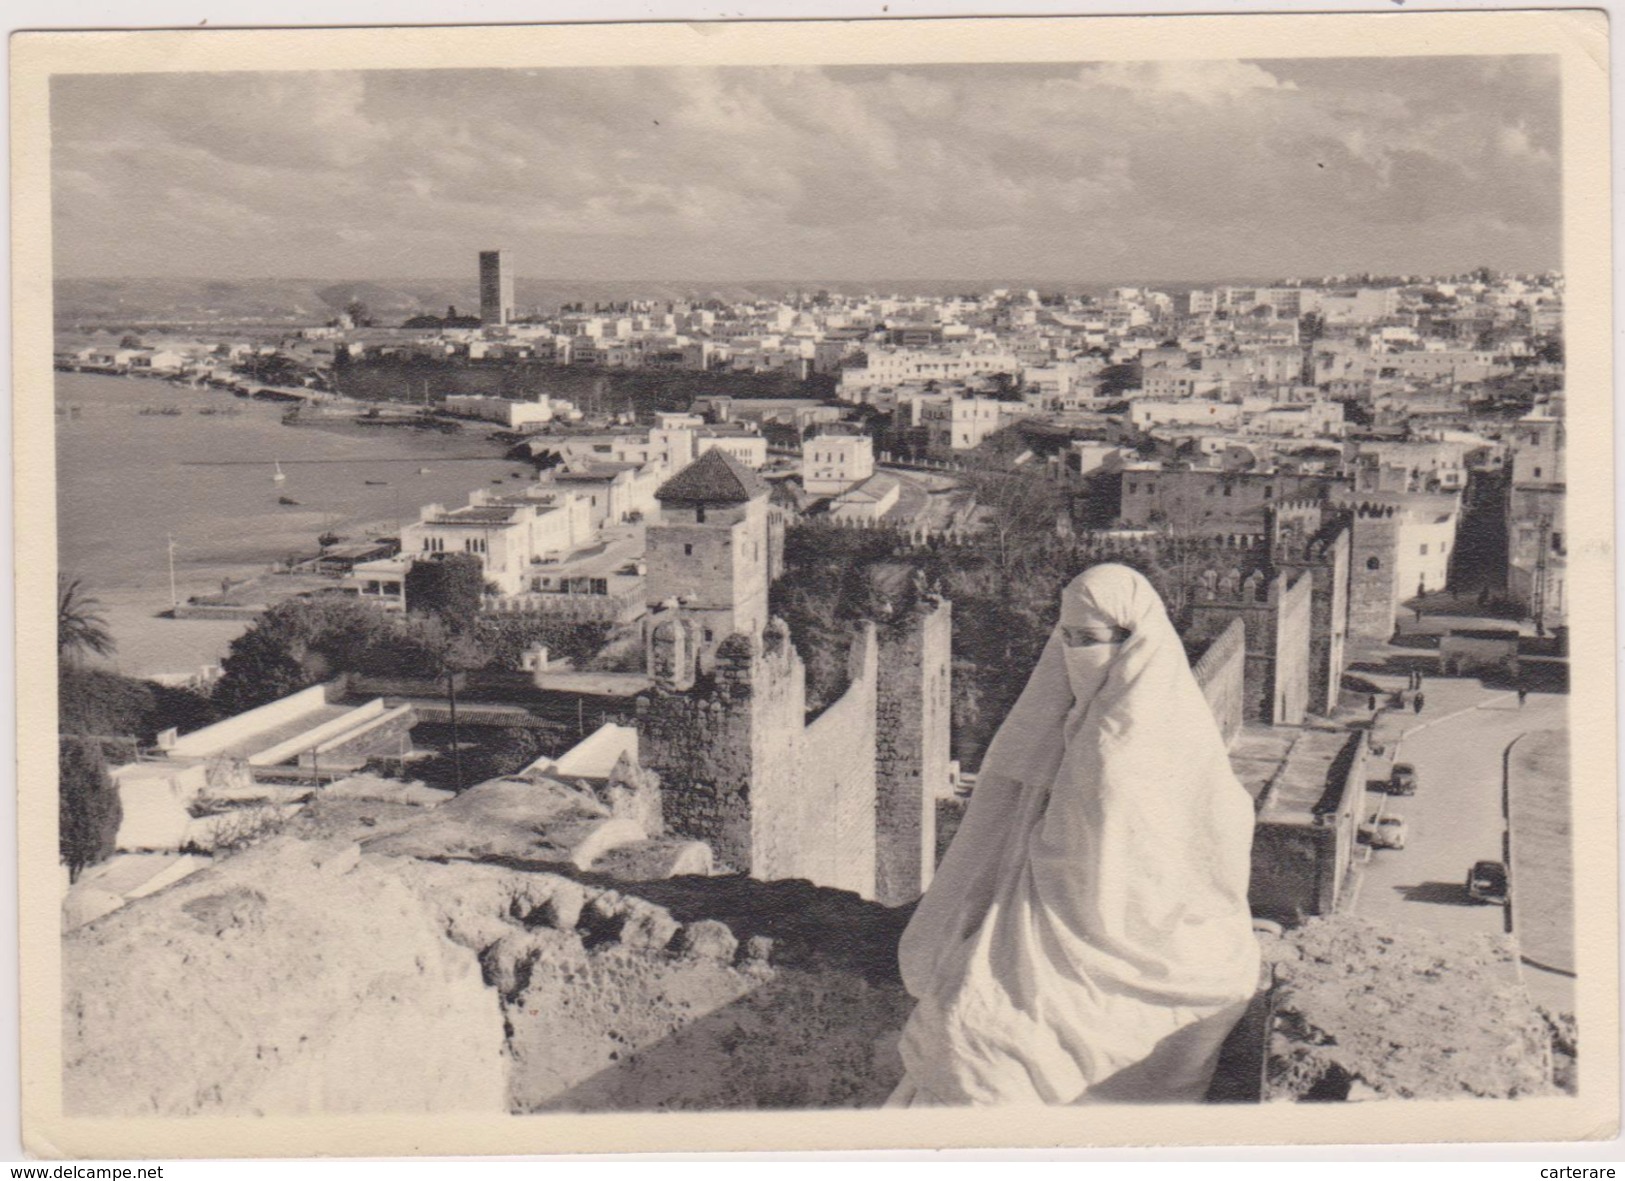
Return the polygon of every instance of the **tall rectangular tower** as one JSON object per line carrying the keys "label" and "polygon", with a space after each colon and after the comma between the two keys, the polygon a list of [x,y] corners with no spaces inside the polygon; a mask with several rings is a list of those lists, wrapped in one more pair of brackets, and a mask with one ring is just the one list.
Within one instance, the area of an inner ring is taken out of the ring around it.
{"label": "tall rectangular tower", "polygon": [[950,774],[951,661],[951,603],[928,595],[904,618],[883,629],[876,702],[876,851],[875,898],[889,907],[916,901],[929,885],[935,865],[937,800],[947,796]]}
{"label": "tall rectangular tower", "polygon": [[483,325],[502,325],[508,323],[513,313],[514,301],[513,275],[501,250],[480,251],[480,317]]}
{"label": "tall rectangular tower", "polygon": [[659,522],[646,527],[646,593],[652,606],[677,600],[686,616],[701,627],[698,649],[701,670],[709,671],[716,648],[733,633],[755,634],[767,623],[768,573],[772,561],[767,482],[720,449],[712,449],[667,481],[655,492],[661,507]]}

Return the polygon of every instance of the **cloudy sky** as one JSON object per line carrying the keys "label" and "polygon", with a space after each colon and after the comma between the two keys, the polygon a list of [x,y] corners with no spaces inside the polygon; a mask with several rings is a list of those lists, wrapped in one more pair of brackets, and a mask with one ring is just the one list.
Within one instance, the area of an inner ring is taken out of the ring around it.
{"label": "cloudy sky", "polygon": [[1559,266],[1559,101],[1555,58],[1515,57],[739,69],[610,69],[63,76],[52,91],[56,261],[58,277],[180,276],[372,279],[467,276],[476,250],[500,244],[516,252],[521,275],[547,279],[1191,278]]}

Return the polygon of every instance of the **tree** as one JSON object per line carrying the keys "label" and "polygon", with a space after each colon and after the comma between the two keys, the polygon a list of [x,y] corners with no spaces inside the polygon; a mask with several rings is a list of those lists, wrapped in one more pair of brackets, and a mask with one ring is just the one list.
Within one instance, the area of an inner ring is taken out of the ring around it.
{"label": "tree", "polygon": [[357,327],[364,327],[371,326],[372,319],[369,307],[365,302],[359,299],[351,299],[345,306],[345,315],[349,317],[353,325]]}
{"label": "tree", "polygon": [[361,671],[368,665],[369,653],[393,632],[392,622],[374,605],[334,596],[289,600],[270,609],[248,630],[231,643],[214,696],[215,704],[230,715],[280,698],[342,673]]}
{"label": "tree", "polygon": [[1002,470],[995,468],[968,471],[965,478],[981,511],[980,520],[988,557],[999,570],[1009,572],[1054,540],[1065,503],[1059,485],[1029,469]]}
{"label": "tree", "polygon": [[57,640],[59,659],[74,661],[88,655],[111,656],[116,647],[98,601],[86,593],[81,580],[58,574],[58,617]]}
{"label": "tree", "polygon": [[608,642],[612,630],[609,624],[597,621],[581,621],[545,616],[500,614],[481,616],[473,634],[487,665],[511,671],[520,671],[524,653],[539,645],[546,646],[550,659],[566,659],[581,665],[597,656]]}
{"label": "tree", "polygon": [[453,633],[463,633],[473,628],[480,612],[485,588],[484,564],[472,554],[450,554],[439,560],[416,561],[408,568],[404,587],[407,611],[416,614],[437,616]]}
{"label": "tree", "polygon": [[150,738],[150,719],[154,711],[155,699],[150,684],[107,670],[63,662],[59,667],[58,695],[59,711],[58,729],[63,734],[86,736]]}
{"label": "tree", "polygon": [[122,809],[117,789],[109,774],[98,743],[82,736],[66,735],[59,739],[59,850],[62,861],[68,866],[70,881],[76,881],[84,869],[105,859],[115,851],[117,834],[122,818]]}

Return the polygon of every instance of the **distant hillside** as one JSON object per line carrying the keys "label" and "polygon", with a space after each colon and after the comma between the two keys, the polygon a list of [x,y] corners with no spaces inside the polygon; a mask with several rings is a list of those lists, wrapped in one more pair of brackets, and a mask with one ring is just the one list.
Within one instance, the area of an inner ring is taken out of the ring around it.
{"label": "distant hillside", "polygon": [[[335,317],[350,301],[361,299],[380,323],[395,324],[416,315],[443,314],[449,305],[470,313],[478,308],[477,282],[471,277],[465,281],[448,279],[349,281],[253,278],[238,280],[183,278],[64,279],[55,282],[55,320],[59,327],[164,323],[320,323]],[[562,304],[711,299],[733,302],[778,298],[797,291],[853,295],[944,296],[1006,288],[1056,294],[1098,295],[1116,285],[1152,286],[1171,293],[1199,285],[1184,281],[1139,280],[1116,283],[1026,279],[936,280],[760,280],[729,282],[685,281],[568,281],[519,278],[514,296],[521,310],[555,311]]]}

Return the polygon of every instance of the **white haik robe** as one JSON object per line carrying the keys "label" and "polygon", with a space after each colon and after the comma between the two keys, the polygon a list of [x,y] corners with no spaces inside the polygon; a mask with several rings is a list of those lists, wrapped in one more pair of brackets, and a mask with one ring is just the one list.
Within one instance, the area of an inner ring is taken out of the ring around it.
{"label": "white haik robe", "polygon": [[1102,653],[1104,672],[1070,660],[1058,625],[1027,685],[987,752],[964,822],[901,940],[900,959],[904,984],[918,1003],[900,1042],[907,1074],[892,1104],[955,1104],[1201,1101],[1213,1073],[1220,1045],[1256,990],[1261,962],[1247,901],[1253,810],[1251,800],[1232,773],[1223,740],[1157,593],[1141,575],[1121,565],[1100,565],[1079,576],[1064,592],[1060,624],[1104,623],[1127,629],[1129,637]]}

